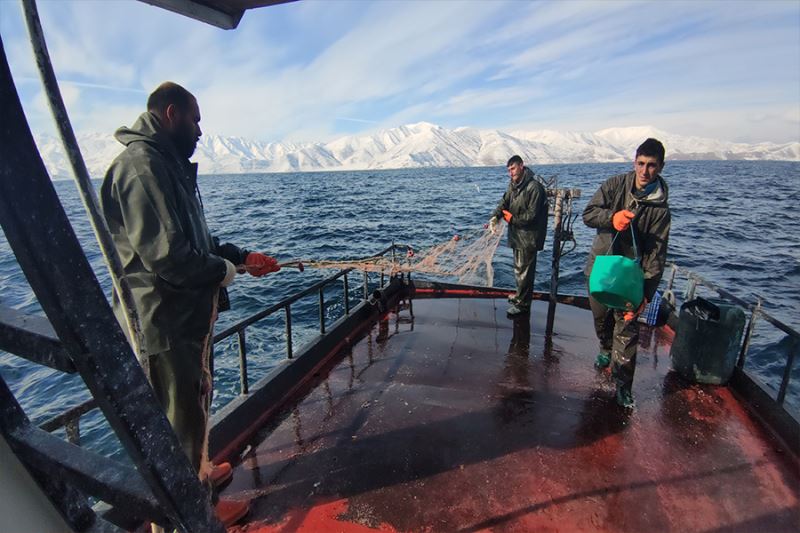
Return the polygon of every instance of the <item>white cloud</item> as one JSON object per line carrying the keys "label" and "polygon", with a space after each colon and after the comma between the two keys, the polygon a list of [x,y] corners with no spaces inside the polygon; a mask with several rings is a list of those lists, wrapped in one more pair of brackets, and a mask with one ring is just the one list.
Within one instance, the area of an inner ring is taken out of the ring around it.
{"label": "white cloud", "polygon": [[[570,2],[305,2],[249,11],[237,31],[225,32],[137,2],[40,2],[43,21],[53,60],[77,128],[102,132],[133,121],[143,108],[147,92],[168,78],[184,85],[198,95],[206,132],[266,139],[325,139],[363,123],[363,130],[427,120],[448,126],[473,125],[502,129],[512,123],[587,131],[619,124],[662,123],[686,135],[688,127],[698,127],[698,134],[724,138],[764,136],[764,140],[787,140],[797,138],[800,83],[800,4],[788,2]],[[1,6],[4,41],[15,77],[37,77],[17,10]],[[37,128],[48,113],[37,98],[35,84],[22,83],[26,108]]]}

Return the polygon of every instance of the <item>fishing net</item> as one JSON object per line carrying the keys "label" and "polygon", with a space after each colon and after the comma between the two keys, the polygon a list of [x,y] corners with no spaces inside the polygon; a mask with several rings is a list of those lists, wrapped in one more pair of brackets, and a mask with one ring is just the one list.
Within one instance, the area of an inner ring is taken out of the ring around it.
{"label": "fishing net", "polygon": [[310,261],[301,262],[305,267],[329,269],[339,269],[352,268],[372,272],[382,272],[394,274],[406,272],[422,273],[430,275],[456,278],[459,283],[467,284],[492,286],[494,274],[492,261],[503,234],[505,225],[501,220],[494,233],[485,228],[453,236],[450,240],[419,250],[407,245],[395,245],[394,249],[382,255],[350,260]]}

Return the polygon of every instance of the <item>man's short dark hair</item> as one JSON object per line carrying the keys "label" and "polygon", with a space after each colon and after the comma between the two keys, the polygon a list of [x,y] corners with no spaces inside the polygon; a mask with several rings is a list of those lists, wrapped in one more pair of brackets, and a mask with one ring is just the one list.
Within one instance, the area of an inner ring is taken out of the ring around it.
{"label": "man's short dark hair", "polygon": [[183,87],[173,82],[167,81],[158,86],[149,97],[147,103],[147,110],[155,113],[161,115],[171,103],[183,110],[188,110],[195,98],[190,92]]}
{"label": "man's short dark hair", "polygon": [[518,155],[513,155],[508,161],[506,165],[507,168],[513,164],[523,164],[523,162],[522,158]]}
{"label": "man's short dark hair", "polygon": [[637,148],[635,156],[637,158],[641,155],[649,157],[656,157],[660,165],[664,163],[665,155],[665,149],[662,143],[654,138],[648,138]]}

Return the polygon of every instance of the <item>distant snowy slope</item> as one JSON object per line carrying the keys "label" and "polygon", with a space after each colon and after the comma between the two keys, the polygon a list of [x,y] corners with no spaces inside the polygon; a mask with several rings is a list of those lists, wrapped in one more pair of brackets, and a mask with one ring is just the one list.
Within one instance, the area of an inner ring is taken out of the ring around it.
{"label": "distant snowy slope", "polygon": [[[800,142],[780,144],[772,143],[745,144],[697,137],[688,137],[661,131],[649,126],[604,129],[596,132],[561,132],[550,130],[505,132],[464,127],[449,130],[425,121],[380,131],[369,135],[348,136],[326,143],[261,142],[243,138],[208,135],[201,138],[194,156],[204,174],[407,168],[430,167],[462,167],[503,165],[510,155],[518,154],[532,164],[607,162],[624,162],[632,159],[636,147],[647,137],[655,137],[663,141],[667,150],[667,158],[673,160],[800,160]],[[101,178],[110,163],[122,148],[110,134],[85,134],[78,137],[90,174]],[[38,137],[37,141],[49,172],[56,178],[69,177],[69,166],[59,141],[50,137]]]}

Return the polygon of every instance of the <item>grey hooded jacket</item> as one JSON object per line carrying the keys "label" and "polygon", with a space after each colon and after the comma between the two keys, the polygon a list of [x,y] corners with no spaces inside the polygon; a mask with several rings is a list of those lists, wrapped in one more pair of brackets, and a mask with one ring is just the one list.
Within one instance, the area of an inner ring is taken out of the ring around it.
{"label": "grey hooded jacket", "polygon": [[[196,187],[197,166],[178,155],[170,139],[163,133],[158,117],[146,111],[131,128],[121,127],[114,135],[126,148],[109,167],[101,187],[101,206],[132,290],[144,333],[145,350],[150,354],[167,351],[175,340],[200,339],[209,333],[214,306],[214,298],[226,273],[223,257],[236,264],[243,264],[248,252],[230,244],[220,245],[209,233]],[[114,310],[121,322],[123,315],[118,296],[114,293]],[[219,306],[227,305],[227,294],[222,292]]]}
{"label": "grey hooded jacket", "polygon": [[614,176],[605,181],[590,200],[583,212],[583,221],[588,226],[597,230],[584,272],[589,277],[596,256],[612,254],[635,258],[631,230],[622,231],[614,243],[613,250],[609,250],[613,239],[617,233],[612,224],[613,214],[624,209],[632,210],[636,215],[632,223],[645,280],[644,296],[651,301],[662,277],[665,266],[671,220],[670,210],[668,204],[668,185],[661,176],[657,177],[657,189],[644,198],[638,199],[633,195],[634,188],[635,172],[630,172]]}
{"label": "grey hooded jacket", "polygon": [[545,188],[528,167],[524,167],[523,176],[519,183],[515,184],[511,181],[501,200],[492,215],[499,220],[503,218],[503,210],[511,211],[512,217],[508,232],[508,244],[512,249],[527,250],[543,250],[547,230],[548,212],[548,202]]}

